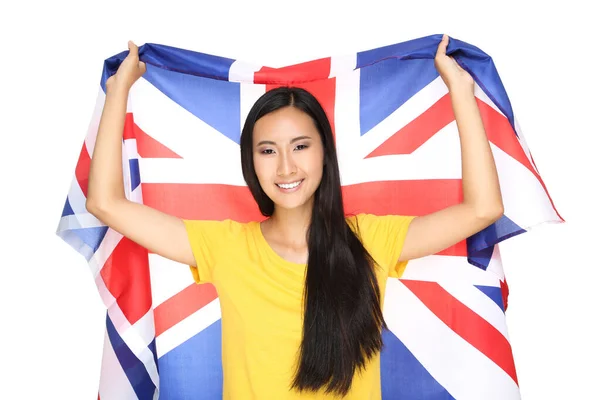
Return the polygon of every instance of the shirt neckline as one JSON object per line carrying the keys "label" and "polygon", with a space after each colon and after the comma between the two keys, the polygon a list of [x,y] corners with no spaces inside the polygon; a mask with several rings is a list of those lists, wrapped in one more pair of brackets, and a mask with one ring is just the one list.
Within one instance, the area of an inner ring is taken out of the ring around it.
{"label": "shirt neckline", "polygon": [[260,221],[253,221],[255,235],[270,259],[275,262],[279,264],[285,265],[287,267],[299,271],[303,273],[308,264],[302,263],[296,263],[285,259],[275,252],[269,244],[264,236],[260,225]]}

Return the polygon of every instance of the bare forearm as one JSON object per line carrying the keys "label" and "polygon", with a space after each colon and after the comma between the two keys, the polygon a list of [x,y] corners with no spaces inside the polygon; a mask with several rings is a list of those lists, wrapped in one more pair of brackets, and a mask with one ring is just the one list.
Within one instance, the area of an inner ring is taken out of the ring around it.
{"label": "bare forearm", "polygon": [[124,189],[122,163],[122,138],[126,114],[128,89],[116,86],[108,88],[91,161],[88,186],[88,204],[99,206],[108,203],[125,198]]}
{"label": "bare forearm", "polygon": [[478,216],[485,217],[490,215],[495,216],[503,213],[503,205],[497,172],[493,156],[484,127],[475,98],[471,90],[464,89],[458,89],[450,92],[454,112],[459,132],[462,158],[462,186],[464,199],[463,203],[471,206]]}

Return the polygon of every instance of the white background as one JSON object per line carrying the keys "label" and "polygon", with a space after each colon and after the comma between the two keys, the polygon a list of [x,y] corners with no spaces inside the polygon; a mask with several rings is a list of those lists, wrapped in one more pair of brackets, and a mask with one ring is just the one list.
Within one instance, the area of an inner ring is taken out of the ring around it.
{"label": "white background", "polygon": [[522,396],[525,400],[548,399],[600,399],[600,334],[598,326],[599,236],[598,198],[593,195],[600,181],[598,45],[598,14],[582,1],[532,3],[523,1],[357,2],[355,6],[325,1],[274,2],[133,2],[106,0],[99,2],[21,2],[0,6],[0,175],[1,246],[0,257],[0,364],[2,368],[0,395],[1,399],[96,399],[106,315],[85,260],[54,234],[96,99],[104,59],[126,49],[129,38],[139,45],[152,42],[214,54],[274,67],[334,55],[351,53],[443,32],[481,48],[493,58],[538,167],[559,212],[568,222],[562,225],[547,225],[503,243],[500,247],[511,292],[507,317]]}

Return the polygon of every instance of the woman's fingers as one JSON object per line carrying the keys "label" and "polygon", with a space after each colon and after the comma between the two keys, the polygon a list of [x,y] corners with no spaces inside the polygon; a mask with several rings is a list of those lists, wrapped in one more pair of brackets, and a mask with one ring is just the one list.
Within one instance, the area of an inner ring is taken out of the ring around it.
{"label": "woman's fingers", "polygon": [[139,58],[139,53],[138,48],[132,41],[128,41],[129,55],[130,55],[135,58]]}
{"label": "woman's fingers", "polygon": [[445,34],[444,34],[442,39],[438,46],[436,56],[445,56],[446,54],[447,47],[448,43],[449,40],[447,35]]}

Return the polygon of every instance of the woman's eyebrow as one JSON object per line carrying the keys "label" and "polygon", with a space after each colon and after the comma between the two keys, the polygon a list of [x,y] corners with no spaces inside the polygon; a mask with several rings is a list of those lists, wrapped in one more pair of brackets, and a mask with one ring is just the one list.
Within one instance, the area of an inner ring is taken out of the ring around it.
{"label": "woman's eyebrow", "polygon": [[[291,144],[297,141],[304,139],[312,139],[311,137],[307,136],[298,136],[300,137],[296,137],[291,140],[290,143]],[[276,143],[272,141],[262,141],[257,144],[257,146],[258,146],[266,144],[272,145],[276,145]]]}

